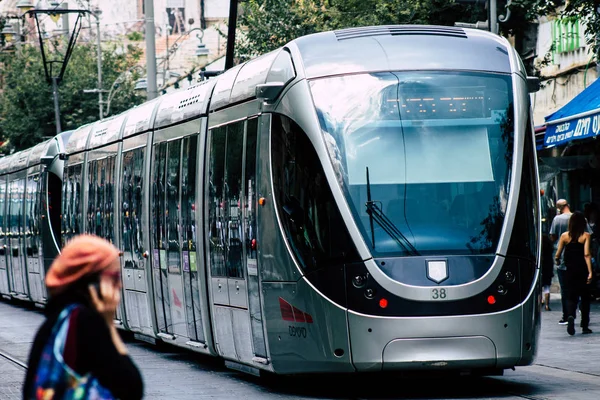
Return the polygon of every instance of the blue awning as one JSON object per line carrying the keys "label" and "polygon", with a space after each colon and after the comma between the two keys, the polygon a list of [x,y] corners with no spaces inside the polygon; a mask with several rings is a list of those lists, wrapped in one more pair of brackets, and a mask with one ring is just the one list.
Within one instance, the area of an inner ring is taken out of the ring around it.
{"label": "blue awning", "polygon": [[545,133],[543,147],[546,148],[566,143],[573,140],[595,137],[600,134],[600,79],[598,79],[589,86],[578,95],[560,109],[544,118],[547,126]]}

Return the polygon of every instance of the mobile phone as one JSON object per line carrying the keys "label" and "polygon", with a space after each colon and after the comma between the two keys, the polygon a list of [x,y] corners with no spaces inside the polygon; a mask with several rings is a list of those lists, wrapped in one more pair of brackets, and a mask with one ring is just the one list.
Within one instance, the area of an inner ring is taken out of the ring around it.
{"label": "mobile phone", "polygon": [[99,299],[102,299],[102,296],[100,286],[100,282],[98,281],[96,281],[91,283],[91,287],[92,285],[95,289]]}

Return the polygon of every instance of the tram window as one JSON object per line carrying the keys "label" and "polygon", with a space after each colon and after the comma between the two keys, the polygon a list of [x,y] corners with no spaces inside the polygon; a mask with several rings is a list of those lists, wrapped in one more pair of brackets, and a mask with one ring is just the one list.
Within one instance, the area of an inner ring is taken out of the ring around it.
{"label": "tram window", "polygon": [[19,217],[21,214],[21,203],[19,195],[19,182],[16,180],[11,183],[11,193],[10,216],[10,233],[13,234],[18,235],[19,231]]}
{"label": "tram window", "polygon": [[[375,257],[398,256],[417,253],[423,255],[458,254],[489,254],[495,252],[500,236],[509,193],[514,129],[514,112],[512,104],[512,81],[509,75],[488,73],[415,71],[411,72],[361,74],[350,76],[316,79],[311,82],[311,91],[331,161],[348,203],[365,241]],[[372,209],[368,204],[379,206],[377,212],[395,232],[391,232],[372,218]]]}
{"label": "tram window", "polygon": [[64,247],[66,241],[66,237],[68,228],[67,222],[69,191],[69,182],[68,175],[67,171],[64,175],[62,183],[62,189],[61,191],[63,195],[61,200],[61,247]]}
{"label": "tram window", "polygon": [[178,213],[179,209],[179,188],[181,148],[181,139],[173,142],[168,143],[167,177],[166,181],[167,189],[167,204],[166,202],[167,210],[166,215],[168,250],[169,250],[168,257],[170,259],[168,267],[170,273],[179,273],[181,270],[179,256],[179,217]]}
{"label": "tram window", "polygon": [[116,169],[115,171],[115,164],[116,156],[112,156],[107,159],[107,173],[105,193],[105,214],[106,234],[106,238],[113,244],[115,240],[114,235],[114,188]]}
{"label": "tram window", "polygon": [[225,234],[223,213],[224,211],[223,182],[225,162],[226,136],[227,127],[214,128],[209,132],[210,146],[210,164],[208,170],[207,184],[208,188],[209,236],[210,259],[211,271],[212,276],[226,276],[225,259]]}
{"label": "tram window", "polygon": [[96,235],[107,239],[107,228],[106,230],[107,222],[105,216],[105,204],[106,200],[105,196],[106,184],[106,179],[107,159],[102,159],[97,162],[96,187],[96,196],[95,209],[93,213],[93,224]]}
{"label": "tram window", "polygon": [[87,219],[87,229],[88,233],[95,233],[94,227],[95,225],[94,223],[95,219],[94,217],[97,203],[96,194],[97,170],[97,161],[92,161],[88,163],[88,192]]}
{"label": "tram window", "polygon": [[36,218],[35,213],[35,202],[36,176],[29,176],[27,180],[26,193],[26,199],[25,222],[25,233],[29,235],[35,234],[35,226],[34,226]]}
{"label": "tram window", "polygon": [[183,228],[182,235],[183,251],[196,251],[195,201],[196,181],[197,149],[198,137],[192,136],[184,140],[184,144],[182,164],[182,180],[181,193],[182,197],[181,201],[182,205],[182,224]]}
{"label": "tram window", "polygon": [[143,201],[143,171],[145,148],[140,148],[133,151],[134,157],[133,162],[132,187],[131,185],[132,207],[132,224],[133,232],[132,241],[133,249],[137,256],[138,260],[142,259],[143,249],[143,237],[144,233],[141,222]]}
{"label": "tram window", "polygon": [[3,180],[0,184],[0,235],[4,235],[5,213],[5,204],[6,187],[5,180]]}
{"label": "tram window", "polygon": [[82,167],[81,163],[70,168],[71,172],[72,197],[70,215],[72,231],[71,232],[71,236],[77,235],[81,233],[82,217],[82,213],[83,211],[81,205],[82,196],[81,187]]}
{"label": "tram window", "polygon": [[133,161],[134,154],[132,150],[123,155],[123,157],[122,193],[121,199],[122,203],[122,225],[123,251],[130,253],[132,252],[132,225],[131,221],[132,217],[131,207],[132,203],[132,194],[133,190],[132,185]]}
{"label": "tram window", "polygon": [[16,215],[18,213],[17,206],[18,208],[17,198],[16,181],[12,181],[9,186],[9,196],[10,202],[9,200],[8,223],[9,223],[8,232],[12,234],[16,233],[16,226],[15,226],[17,218]]}
{"label": "tram window", "polygon": [[245,222],[244,226],[245,232],[244,239],[244,243],[246,251],[246,257],[249,261],[257,259],[257,249],[256,244],[257,232],[256,209],[257,200],[256,197],[256,176],[257,144],[258,118],[248,120],[247,127],[245,157],[245,168],[244,181],[245,185],[244,208],[244,214]]}
{"label": "tram window", "polygon": [[240,210],[242,189],[242,165],[244,124],[241,122],[228,126],[226,152],[225,168],[224,209],[225,233],[227,253],[226,260],[228,277],[244,278],[242,263],[242,233],[241,214]]}
{"label": "tram window", "polygon": [[[155,249],[165,250],[166,246],[164,242],[166,237],[164,217],[165,218],[163,210],[165,209],[165,190],[164,186],[165,176],[165,164],[167,156],[167,143],[163,143],[154,146],[154,160],[153,164],[155,169],[153,175],[153,196],[152,219],[155,223],[153,225],[153,236],[155,239]],[[161,268],[166,268],[166,265],[162,265]]]}
{"label": "tram window", "polygon": [[271,139],[272,147],[272,169],[274,189],[277,205],[287,238],[301,266],[305,269],[314,269],[346,262],[351,258],[356,258],[356,251],[351,248],[351,240],[334,200],[318,156],[308,137],[296,123],[285,116],[273,115]]}
{"label": "tram window", "polygon": [[524,139],[522,177],[520,188],[519,203],[513,229],[513,238],[512,242],[518,247],[514,250],[532,260],[537,260],[537,243],[539,243],[538,230],[538,203],[535,197],[540,195],[536,188],[537,175],[535,169],[535,154],[530,121],[527,121],[527,128]]}

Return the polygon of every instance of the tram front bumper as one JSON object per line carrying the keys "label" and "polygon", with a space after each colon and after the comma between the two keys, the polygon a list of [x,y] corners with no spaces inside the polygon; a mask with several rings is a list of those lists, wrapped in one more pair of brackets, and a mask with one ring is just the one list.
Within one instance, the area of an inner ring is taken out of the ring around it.
{"label": "tram front bumper", "polygon": [[517,365],[522,353],[522,307],[517,307],[508,311],[486,315],[451,316],[439,317],[408,317],[398,318],[369,316],[348,311],[352,359],[353,363],[357,371],[446,369],[507,368]]}
{"label": "tram front bumper", "polygon": [[393,340],[386,345],[383,352],[383,362],[382,366],[384,370],[409,369],[455,368],[460,368],[467,364],[472,368],[480,368],[495,367],[496,361],[496,350],[494,344],[489,338],[482,336],[469,337],[426,338],[420,339],[399,339]]}

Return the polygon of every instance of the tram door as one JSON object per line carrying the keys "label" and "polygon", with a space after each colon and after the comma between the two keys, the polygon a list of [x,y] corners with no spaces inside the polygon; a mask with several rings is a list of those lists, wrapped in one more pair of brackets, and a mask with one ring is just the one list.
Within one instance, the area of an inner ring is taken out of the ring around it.
{"label": "tram door", "polygon": [[5,295],[10,295],[8,272],[6,255],[7,257],[7,250],[6,225],[7,216],[6,203],[6,194],[7,190],[6,179],[3,178],[0,182],[0,294]]}
{"label": "tram door", "polygon": [[146,278],[146,260],[149,254],[146,249],[147,237],[148,232],[144,229],[143,216],[143,203],[145,186],[144,173],[147,134],[126,140],[123,145],[121,172],[121,220],[120,241],[123,252],[123,278],[125,297],[125,317],[129,326],[132,330],[154,336],[150,314]]}
{"label": "tram door", "polygon": [[12,294],[19,295],[23,297],[27,296],[26,269],[22,252],[23,228],[24,207],[23,202],[25,187],[25,179],[15,179],[10,182],[9,189],[9,198],[10,200],[8,205],[9,223],[8,233],[9,237],[9,249],[10,266],[9,270],[10,274],[10,287]]}
{"label": "tram door", "polygon": [[[87,221],[86,228],[89,233],[96,235],[105,239],[111,243],[115,244],[115,228],[114,223],[115,219],[113,203],[115,194],[114,192],[116,156],[110,156],[88,161],[88,192]],[[115,319],[122,322],[122,312],[121,308],[123,303],[122,301],[116,311]],[[109,153],[116,153],[117,145],[113,145],[110,149],[103,148],[102,151]],[[92,151],[89,156],[91,160],[94,155]]]}
{"label": "tram door", "polygon": [[[196,342],[205,342],[202,324],[198,283],[197,252],[197,237],[195,227],[195,200],[198,135],[186,137],[154,144],[153,153],[151,224],[152,228],[153,264],[153,278],[159,335],[167,338],[184,337]],[[161,141],[160,132],[156,137],[156,141]]]}
{"label": "tram door", "polygon": [[258,120],[254,118],[245,122],[239,122],[210,130],[208,178],[206,186],[208,190],[208,242],[212,297],[215,320],[215,336],[219,352],[222,356],[248,362],[255,361],[266,362],[266,355],[260,298],[257,261],[256,208],[258,201],[256,197],[256,173]]}
{"label": "tram door", "polygon": [[39,203],[40,199],[39,194],[41,191],[39,174],[28,175],[27,181],[25,201],[25,246],[27,258],[27,269],[31,299],[35,302],[41,302],[45,297],[43,281],[43,275],[41,269],[42,262],[41,253],[41,239],[39,226],[40,222]]}

